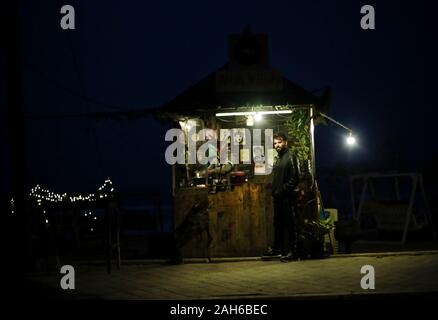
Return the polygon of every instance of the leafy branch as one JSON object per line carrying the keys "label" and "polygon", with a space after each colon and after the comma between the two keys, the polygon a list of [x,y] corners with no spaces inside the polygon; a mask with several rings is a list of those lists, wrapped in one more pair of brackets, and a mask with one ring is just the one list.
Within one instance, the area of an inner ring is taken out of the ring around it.
{"label": "leafy branch", "polygon": [[295,110],[292,114],[285,122],[285,126],[288,132],[287,132],[290,137],[292,137],[292,146],[298,159],[302,162],[304,162],[311,159],[311,144],[309,131],[310,129],[310,118],[308,110]]}

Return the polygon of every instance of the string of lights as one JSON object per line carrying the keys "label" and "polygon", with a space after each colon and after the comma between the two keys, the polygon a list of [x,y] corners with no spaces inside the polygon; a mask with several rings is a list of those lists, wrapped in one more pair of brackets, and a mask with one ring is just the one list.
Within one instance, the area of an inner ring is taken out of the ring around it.
{"label": "string of lights", "polygon": [[15,212],[15,201],[12,197],[10,200],[11,209],[11,213],[14,214]]}
{"label": "string of lights", "polygon": [[93,212],[91,211],[85,211],[84,213],[84,217],[88,218],[90,220],[89,224],[91,224],[88,226],[90,231],[93,232],[95,229],[95,224],[98,219],[96,215],[93,216]]}
{"label": "string of lights", "polygon": [[[98,219],[97,215],[96,215],[92,213],[94,212],[85,210],[83,213],[84,218],[86,219],[88,224],[88,225],[85,227],[89,229],[89,231],[94,232],[96,228],[96,224]],[[42,210],[42,216],[45,223],[48,228],[50,225],[48,212],[46,210]]]}
{"label": "string of lights", "polygon": [[61,194],[52,192],[48,190],[42,188],[38,185],[31,189],[30,197],[36,200],[37,204],[40,206],[42,205],[43,201],[48,202],[56,203],[63,202],[72,202],[70,203],[79,202],[93,202],[107,198],[112,198],[114,191],[113,182],[108,178],[102,186],[98,188],[98,192],[94,193],[90,193],[85,195],[70,195],[66,193]]}

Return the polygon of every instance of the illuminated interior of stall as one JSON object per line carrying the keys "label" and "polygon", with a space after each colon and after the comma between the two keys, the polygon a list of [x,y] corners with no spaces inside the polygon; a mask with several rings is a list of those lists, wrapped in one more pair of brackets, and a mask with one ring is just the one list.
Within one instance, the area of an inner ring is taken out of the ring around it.
{"label": "illuminated interior of stall", "polygon": [[[301,109],[309,110],[309,106],[280,106],[273,107],[260,106],[256,107],[231,109],[222,109],[218,108],[216,113],[197,117],[180,119],[179,125],[184,133],[184,141],[196,141],[196,149],[199,157],[199,151],[205,143],[210,143],[209,147],[202,150],[207,150],[206,156],[212,159],[218,158],[218,164],[223,165],[219,156],[226,147],[227,158],[232,160],[232,170],[226,178],[209,176],[209,168],[212,163],[204,164],[199,163],[180,165],[176,172],[176,187],[208,187],[214,184],[221,183],[220,179],[224,178],[225,189],[229,189],[236,185],[250,181],[269,182],[271,178],[269,174],[271,172],[276,152],[272,145],[267,140],[266,129],[271,130],[271,139],[274,132],[282,131],[287,132],[285,123],[294,111]],[[234,157],[231,153],[233,143],[238,145],[238,158]],[[186,142],[186,157],[191,152]],[[260,135],[259,141],[255,142],[255,133]],[[263,163],[259,162],[258,158],[263,159]],[[210,123],[210,129],[206,124]]]}

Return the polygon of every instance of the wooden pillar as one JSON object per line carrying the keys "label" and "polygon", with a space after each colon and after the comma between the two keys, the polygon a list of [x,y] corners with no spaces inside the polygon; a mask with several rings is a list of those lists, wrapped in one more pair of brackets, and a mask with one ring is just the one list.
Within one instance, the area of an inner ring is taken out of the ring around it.
{"label": "wooden pillar", "polygon": [[105,203],[106,223],[107,227],[107,231],[106,240],[107,238],[106,245],[107,274],[111,274],[111,257],[112,243],[111,239],[112,235],[111,230],[111,216],[110,212],[109,203]]}
{"label": "wooden pillar", "polygon": [[311,155],[312,180],[312,186],[314,185],[316,174],[315,155],[315,150],[314,131],[313,111],[313,107],[312,105],[309,109],[310,127],[309,125],[310,131],[309,133],[310,137],[310,141],[311,145],[310,149]]}

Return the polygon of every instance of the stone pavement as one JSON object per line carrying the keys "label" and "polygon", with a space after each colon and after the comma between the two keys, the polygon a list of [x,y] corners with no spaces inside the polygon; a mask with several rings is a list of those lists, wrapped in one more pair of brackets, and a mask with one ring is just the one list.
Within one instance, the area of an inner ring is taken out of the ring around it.
{"label": "stone pavement", "polygon": [[[262,261],[258,258],[247,258],[237,261],[222,259],[213,259],[211,263],[187,263],[180,265],[172,265],[151,261],[126,262],[119,271],[114,268],[111,274],[107,275],[105,265],[80,264],[75,266],[76,289],[63,291],[59,287],[61,274],[48,275],[43,273],[34,273],[28,277],[34,283],[55,289],[49,298],[74,299],[172,299],[179,300],[202,299],[282,299],[336,298],[362,297],[373,298],[368,295],[422,295],[438,297],[438,251],[423,251],[421,252],[410,252],[340,255],[318,260],[309,260],[285,263],[277,261]],[[362,265],[372,265],[375,270],[375,290],[365,290],[361,288],[360,281],[363,276],[360,272]]]}

